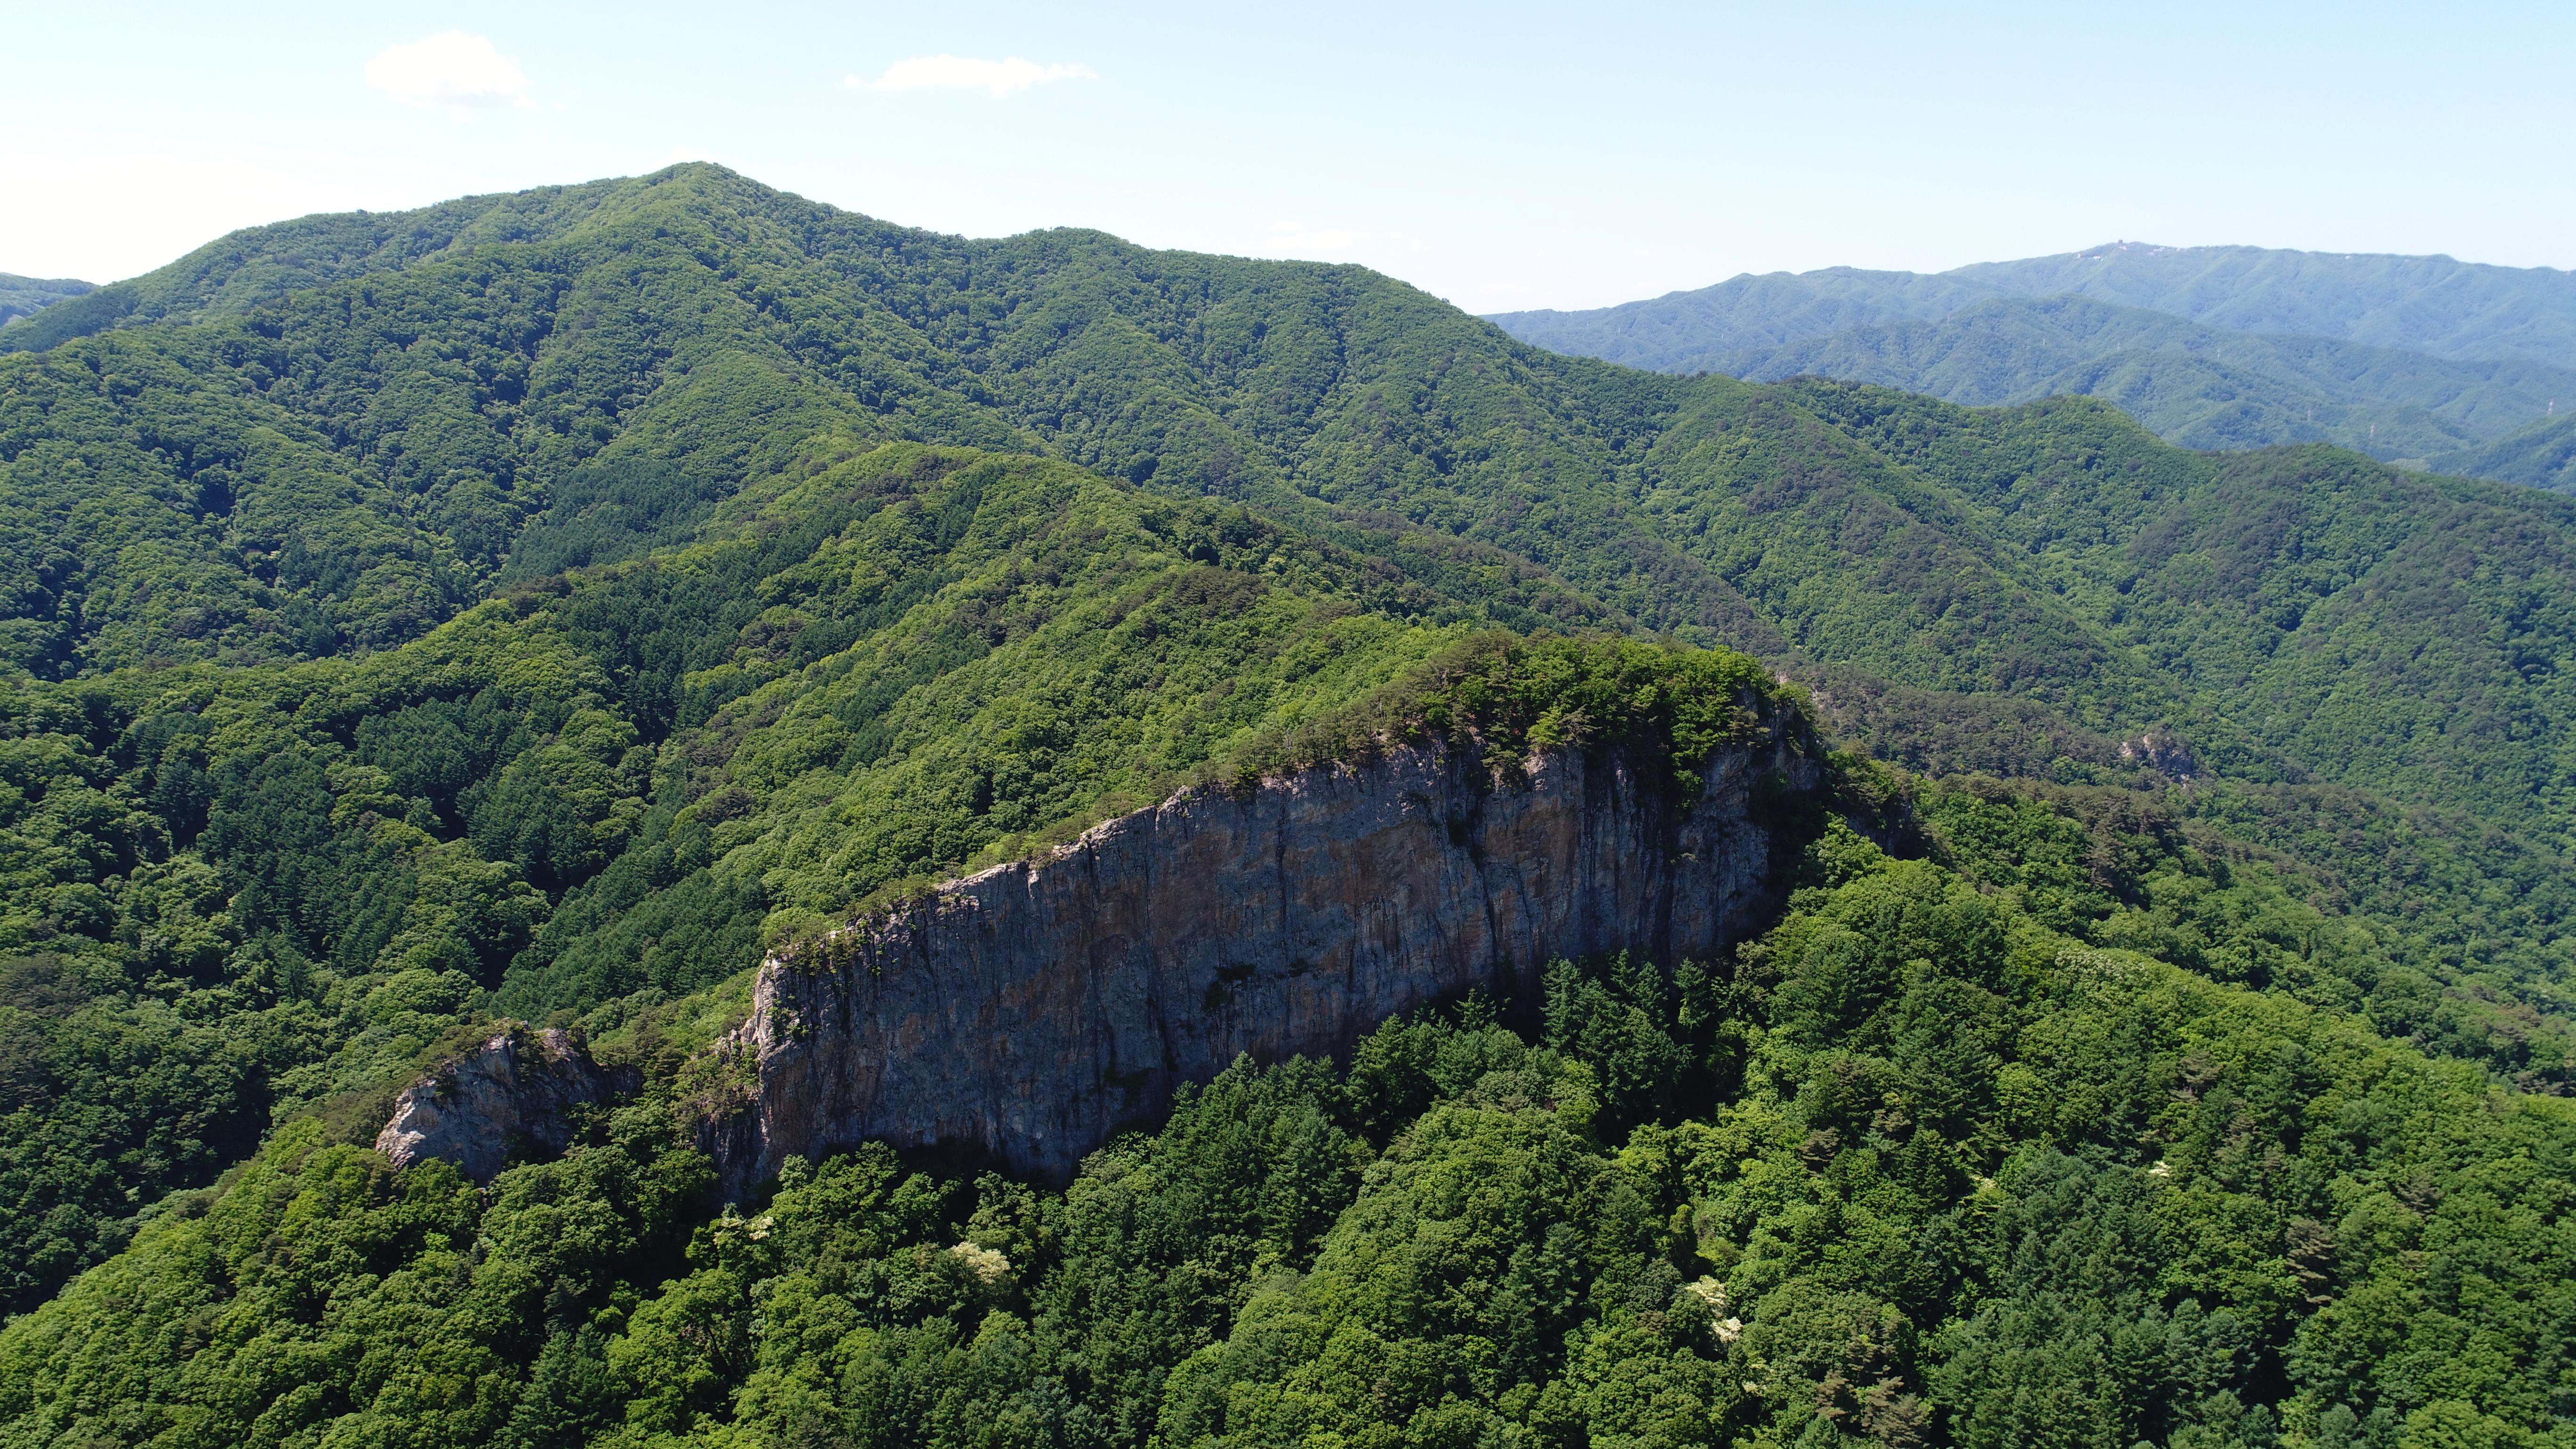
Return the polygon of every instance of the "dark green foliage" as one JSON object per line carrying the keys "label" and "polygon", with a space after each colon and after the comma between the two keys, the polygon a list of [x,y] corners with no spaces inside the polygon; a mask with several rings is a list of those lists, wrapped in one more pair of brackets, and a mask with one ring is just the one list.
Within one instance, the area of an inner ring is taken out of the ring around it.
{"label": "dark green foliage", "polygon": [[2527,1086],[2563,1091],[2576,1060],[2564,983],[2570,978],[2571,899],[2566,865],[2454,814],[2405,811],[2333,788],[2232,786],[2172,792],[2037,786],[1973,779],[1922,786],[1913,803],[1949,861],[2062,933],[2099,944],[2142,949],[2218,979],[2285,991],[2312,1002],[2366,1012],[2379,1031],[2448,1055],[2483,1061]]}
{"label": "dark green foliage", "polygon": [[1359,756],[1440,735],[1469,735],[1506,768],[1549,749],[1626,750],[1633,758],[1664,763],[1676,804],[1696,805],[1703,783],[1697,770],[1719,748],[1757,743],[1769,730],[1787,730],[1809,747],[1805,722],[1756,660],[1730,651],[1689,650],[1606,637],[1526,639],[1498,631],[1467,636],[1346,709],[1325,713],[1290,730],[1248,741],[1230,752],[1220,773],[1244,787],[1265,773]]}
{"label": "dark green foliage", "polygon": [[[2085,619],[2100,647],[2181,685],[2162,723],[2185,747],[2173,768],[2268,782],[2361,784],[2404,800],[2464,808],[2563,851],[2567,841],[2542,822],[2560,785],[2554,750],[2533,747],[2564,729],[2543,660],[2570,638],[2561,606],[2571,558],[2559,541],[2567,504],[2529,490],[2393,474],[2329,449],[2298,449],[2204,458],[2136,446],[2136,434],[2097,406],[2069,399],[2005,413],[1973,412],[1874,388],[1818,383],[1797,388],[1809,405],[1867,437],[1894,458],[1965,482],[1964,499],[1988,514],[2003,549],[2038,563],[2035,583]],[[2143,729],[2127,743],[2153,754]]]}
{"label": "dark green foliage", "polygon": [[[606,1031],[755,964],[769,934],[828,919],[883,888],[1012,852],[1151,799],[1261,734],[1352,701],[1448,643],[1476,612],[1407,583],[1393,571],[1235,507],[1154,497],[1056,463],[905,446],[828,452],[798,484],[732,502],[712,542],[647,563],[540,582],[397,650],[302,665],[183,669],[89,685],[29,686],[0,706],[0,955],[42,1001],[6,1016],[7,1130],[0,1143],[0,1258],[14,1265],[6,1305],[23,1309],[124,1240],[126,1222],[170,1190],[204,1185],[278,1120],[349,1091],[375,1089],[490,1005],[530,1018],[588,1014]],[[1607,681],[1753,679],[1749,664],[1604,645]],[[1646,709],[1652,740],[1716,727],[1693,698]],[[1495,706],[1496,727],[1523,749],[1532,721]]]}
{"label": "dark green foliage", "polygon": [[[637,181],[456,202],[405,218],[320,218],[238,236],[126,288],[127,324],[0,364],[0,512],[11,657],[44,677],[181,659],[251,660],[380,648],[416,635],[504,577],[530,582],[720,528],[713,502],[740,489],[777,497],[826,459],[891,436],[1043,452],[1165,492],[1245,501],[1503,624],[1630,628],[1741,648],[1874,707],[1864,735],[1908,758],[1953,758],[1960,718],[2049,737],[2078,774],[2160,724],[2230,775],[2336,781],[2414,800],[2461,798],[2516,828],[2558,829],[2544,676],[2567,655],[2545,612],[2570,520],[2540,500],[2411,480],[2318,450],[2232,466],[2162,447],[2103,408],[2055,405],[1988,415],[1845,388],[1764,389],[1643,374],[1531,351],[1399,284],[1356,270],[1151,253],[1083,232],[965,243],[815,207],[710,167],[684,166]],[[676,718],[671,674],[732,632],[699,603],[694,635],[626,639],[619,665],[651,677]],[[2341,700],[2425,699],[2429,710],[2359,743]],[[2076,270],[2118,282],[2157,257],[2124,252]],[[817,618],[807,664],[862,620]],[[2202,635],[2194,613],[2222,603],[2255,616]],[[2500,548],[2507,564],[2481,574],[2448,554]],[[2382,629],[2411,635],[2407,650],[2364,647]]]}
{"label": "dark green foliage", "polygon": [[[254,232],[11,329],[0,377],[0,887],[0,1287],[0,1443],[1833,1443],[2551,1443],[2563,1439],[2568,1119],[2547,1099],[2570,1071],[2565,669],[2574,513],[2549,496],[2400,474],[2331,448],[2194,456],[2079,398],[1980,412],[1867,387],[1658,377],[1542,354],[1364,271],[1148,253],[1087,232],[973,242],[900,230],[687,166],[646,179]],[[762,948],[1164,796],[1435,735],[1472,736],[1498,773],[1546,747],[1619,749],[1689,802],[1712,747],[1781,741],[1830,769],[1844,822],[1798,821],[1788,918],[1723,961],[1556,963],[1527,999],[1387,1026],[1343,1065],[1240,1066],[1057,1192],[912,1174],[879,1150],[789,1169],[767,1207],[716,1213],[690,1113],[738,1085],[696,1050],[740,1017]],[[480,1195],[433,1166],[395,1177],[366,1151],[396,1083],[492,1030],[491,1010],[575,1027],[653,1084]],[[1818,728],[1938,775],[1975,768],[2054,781],[1916,780],[1824,748]]]}
{"label": "dark green foliage", "polygon": [[728,489],[716,482],[696,478],[660,460],[630,458],[595,463],[575,471],[549,492],[549,509],[531,520],[512,545],[500,579],[505,582],[562,573],[572,569],[619,562],[659,547],[685,543]]}
{"label": "dark green foliage", "polygon": [[2558,1443],[2569,1425],[2557,1378],[2576,1281],[2576,1114],[2375,1037],[2354,1017],[2051,932],[2045,886],[1996,894],[1837,832],[1817,843],[1787,920],[1727,963],[1666,974],[1635,958],[1551,965],[1525,1040],[1482,997],[1364,1038],[1346,1069],[1300,1060],[1182,1091],[1164,1130],[1112,1144],[1062,1192],[910,1173],[880,1146],[786,1169],[767,1203],[707,1215],[707,1170],[663,1105],[693,1092],[687,1072],[603,1119],[565,1161],[514,1168],[478,1197],[436,1162],[398,1176],[298,1125],[217,1193],[184,1200],[143,1228],[131,1250],[0,1335],[0,1442],[266,1443],[299,1428],[337,1443],[1024,1445],[1451,1444],[2345,1445]]}

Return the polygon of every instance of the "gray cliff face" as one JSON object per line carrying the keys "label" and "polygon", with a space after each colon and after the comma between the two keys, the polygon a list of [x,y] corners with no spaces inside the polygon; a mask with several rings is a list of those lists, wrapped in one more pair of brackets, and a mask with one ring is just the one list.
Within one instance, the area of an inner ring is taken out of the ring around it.
{"label": "gray cliff face", "polygon": [[411,1085],[397,1097],[394,1113],[374,1143],[399,1168],[428,1157],[447,1158],[477,1182],[487,1182],[506,1165],[514,1149],[550,1156],[561,1152],[571,1141],[565,1108],[608,1099],[641,1085],[637,1071],[599,1066],[560,1029],[529,1033],[514,1027],[499,1033],[475,1051]]}
{"label": "gray cliff face", "polygon": [[1179,1082],[1208,1080],[1242,1053],[1262,1062],[1341,1051],[1388,1017],[1477,985],[1508,990],[1550,958],[1629,948],[1669,961],[1713,953],[1760,925],[1771,841],[1754,808],[1757,788],[1776,773],[1807,789],[1815,772],[1784,746],[1721,751],[1709,761],[1703,798],[1685,819],[1646,774],[1569,751],[1538,757],[1523,784],[1498,786],[1473,753],[1429,747],[1399,749],[1366,766],[1318,769],[1267,782],[1247,800],[1199,791],[1106,824],[1043,860],[1003,866],[948,884],[911,909],[763,963],[750,1020],[722,1047],[757,1085],[734,1115],[707,1122],[702,1138],[736,1191],[758,1184],[791,1155],[817,1156],[870,1139],[988,1155],[1020,1173],[1061,1179],[1120,1126],[1158,1118]]}

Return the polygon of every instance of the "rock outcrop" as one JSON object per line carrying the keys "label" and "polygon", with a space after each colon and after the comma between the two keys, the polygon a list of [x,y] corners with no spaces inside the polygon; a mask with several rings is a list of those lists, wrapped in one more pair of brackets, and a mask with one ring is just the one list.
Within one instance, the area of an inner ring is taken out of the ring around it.
{"label": "rock outcrop", "polygon": [[1666,961],[1711,954],[1762,924],[1772,843],[1759,802],[1770,784],[1812,788],[1814,768],[1784,744],[1721,751],[1707,762],[1701,799],[1685,814],[1655,772],[1569,750],[1546,754],[1504,785],[1470,748],[1402,747],[1366,765],[1319,768],[1268,781],[1244,799],[1198,790],[1101,826],[1042,860],[1010,864],[950,883],[891,918],[851,928],[763,963],[751,1018],[723,1045],[747,1090],[735,1112],[708,1120],[702,1138],[737,1191],[757,1185],[791,1155],[817,1155],[878,1138],[903,1148],[954,1148],[1029,1175],[1062,1178],[1121,1125],[1157,1119],[1179,1082],[1207,1080],[1242,1053],[1262,1062],[1341,1051],[1388,1017],[1478,985],[1509,991],[1550,958],[1640,948]]}
{"label": "rock outcrop", "polygon": [[531,1031],[512,1025],[478,1048],[414,1083],[397,1097],[393,1114],[374,1144],[399,1167],[430,1156],[451,1160],[477,1182],[488,1182],[514,1156],[552,1156],[570,1145],[569,1106],[606,1100],[639,1087],[641,1075],[632,1068],[601,1067],[564,1030]]}

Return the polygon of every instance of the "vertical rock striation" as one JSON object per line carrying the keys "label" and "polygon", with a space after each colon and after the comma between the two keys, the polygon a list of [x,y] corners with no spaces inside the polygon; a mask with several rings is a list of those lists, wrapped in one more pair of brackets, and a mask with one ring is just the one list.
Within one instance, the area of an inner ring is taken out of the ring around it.
{"label": "vertical rock striation", "polygon": [[1639,948],[1667,961],[1710,954],[1757,927],[1770,886],[1771,835],[1758,804],[1773,781],[1812,789],[1814,768],[1783,743],[1722,750],[1708,761],[1701,800],[1685,814],[1657,772],[1571,750],[1544,754],[1506,785],[1470,747],[1401,747],[1365,765],[1319,768],[1268,781],[1244,799],[1198,790],[1101,826],[1050,856],[953,881],[894,917],[844,931],[763,963],[750,1019],[724,1046],[750,1090],[733,1113],[706,1122],[703,1139],[738,1190],[767,1178],[790,1155],[817,1155],[877,1138],[901,1147],[956,1147],[1026,1174],[1062,1178],[1120,1125],[1157,1118],[1179,1082],[1207,1080],[1243,1053],[1263,1062],[1341,1051],[1387,1017],[1477,985],[1509,990],[1549,958]]}

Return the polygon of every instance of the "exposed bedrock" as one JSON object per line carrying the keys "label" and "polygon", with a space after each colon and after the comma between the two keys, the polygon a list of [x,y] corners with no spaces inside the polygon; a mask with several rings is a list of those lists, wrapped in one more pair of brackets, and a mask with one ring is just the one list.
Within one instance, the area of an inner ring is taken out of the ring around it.
{"label": "exposed bedrock", "polygon": [[1208,1080],[1242,1053],[1262,1062],[1342,1051],[1387,1017],[1481,984],[1509,991],[1550,958],[1640,948],[1667,962],[1715,952],[1763,923],[1776,791],[1813,789],[1815,768],[1784,744],[1722,750],[1708,762],[1702,799],[1685,816],[1657,771],[1566,750],[1537,757],[1521,779],[1501,784],[1470,748],[1398,748],[1365,765],[1316,768],[1266,782],[1246,798],[1199,790],[1103,825],[1049,856],[955,880],[896,915],[852,928],[763,963],[750,1019],[723,1045],[745,1090],[737,1106],[706,1121],[703,1138],[737,1192],[768,1178],[789,1155],[818,1155],[871,1139],[995,1159],[1018,1173],[1061,1179],[1120,1126],[1157,1119],[1179,1082]]}
{"label": "exposed bedrock", "polygon": [[475,1049],[404,1088],[374,1145],[400,1167],[427,1157],[447,1158],[477,1182],[487,1182],[515,1156],[553,1156],[570,1144],[567,1108],[634,1091],[641,1083],[636,1069],[601,1067],[563,1030],[530,1031],[512,1024]]}

